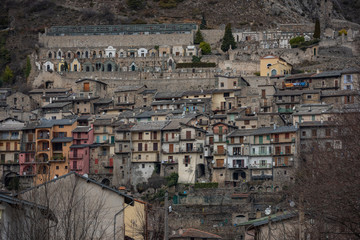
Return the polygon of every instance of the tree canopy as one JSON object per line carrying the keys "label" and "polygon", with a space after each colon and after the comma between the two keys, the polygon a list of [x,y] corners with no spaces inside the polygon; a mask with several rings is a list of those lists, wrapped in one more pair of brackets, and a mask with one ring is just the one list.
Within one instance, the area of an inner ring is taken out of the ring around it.
{"label": "tree canopy", "polygon": [[221,47],[222,51],[226,52],[230,49],[230,45],[232,49],[234,49],[236,48],[236,44],[233,34],[232,36],[231,24],[229,23],[226,25],[224,37],[223,38]]}
{"label": "tree canopy", "polygon": [[198,29],[195,35],[194,43],[197,44],[199,44],[204,41],[204,39],[200,30],[201,29]]}
{"label": "tree canopy", "polygon": [[199,47],[200,47],[202,54],[205,55],[211,54],[211,47],[209,43],[205,42],[201,42]]}

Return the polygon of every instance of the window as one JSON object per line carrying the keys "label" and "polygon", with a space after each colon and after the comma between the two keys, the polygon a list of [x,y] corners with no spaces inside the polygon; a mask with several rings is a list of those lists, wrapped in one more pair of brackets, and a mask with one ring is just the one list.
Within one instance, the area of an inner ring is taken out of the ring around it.
{"label": "window", "polygon": [[138,151],[142,151],[142,143],[138,143]]}
{"label": "window", "polygon": [[64,125],[59,125],[59,128],[64,128]]}
{"label": "window", "polygon": [[302,131],[302,136],[306,136],[306,131]]}
{"label": "window", "polygon": [[250,124],[250,120],[244,120],[244,125],[249,125]]}
{"label": "window", "polygon": [[290,138],[290,134],[289,133],[285,133],[285,139],[289,139]]}
{"label": "window", "polygon": [[223,96],[225,97],[229,97],[230,95],[230,93],[224,93]]}
{"label": "window", "polygon": [[291,146],[285,146],[285,154],[291,154]]}
{"label": "window", "polygon": [[311,99],[312,97],[312,95],[307,95],[307,99]]}
{"label": "window", "polygon": [[139,132],[138,135],[138,139],[141,140],[142,140],[142,134],[143,136],[142,132]]}
{"label": "window", "polygon": [[153,143],[153,151],[157,151],[158,149],[158,143]]}
{"label": "window", "polygon": [[317,131],[318,130],[314,129],[312,131],[312,137],[317,137]]}
{"label": "window", "polygon": [[184,164],[190,164],[190,156],[189,155],[185,155],[184,160]]}
{"label": "window", "polygon": [[326,129],[325,131],[325,135],[328,137],[332,136],[331,135],[331,129]]}

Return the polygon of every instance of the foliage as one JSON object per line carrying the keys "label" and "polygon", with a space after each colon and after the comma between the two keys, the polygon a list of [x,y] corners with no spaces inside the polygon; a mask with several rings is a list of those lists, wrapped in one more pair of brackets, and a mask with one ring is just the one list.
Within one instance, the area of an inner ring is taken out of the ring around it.
{"label": "foliage", "polygon": [[159,50],[159,46],[157,45],[153,47],[155,48],[154,49],[158,51]]}
{"label": "foliage", "polygon": [[202,17],[201,24],[200,25],[200,29],[206,29],[207,27],[207,23],[205,18],[205,14],[203,12]]}
{"label": "foliage", "polygon": [[338,33],[339,37],[340,36],[344,34],[346,37],[347,33],[347,30],[345,29],[341,29]]}
{"label": "foliage", "polygon": [[194,43],[197,44],[199,44],[204,41],[204,39],[200,30],[201,29],[198,29],[195,35]]}
{"label": "foliage", "polygon": [[192,57],[192,63],[200,63],[201,62],[201,58],[203,57],[193,56]]}
{"label": "foliage", "polygon": [[25,77],[28,78],[30,74],[31,70],[31,64],[30,59],[27,55],[26,65],[24,71]]}
{"label": "foliage", "polygon": [[300,48],[302,50],[306,50],[307,47],[317,43],[321,40],[318,39],[313,39],[309,41],[305,41],[298,44],[294,44],[290,46],[293,48]]}
{"label": "foliage", "polygon": [[223,52],[227,52],[230,48],[235,49],[236,47],[236,43],[233,35],[232,34],[231,25],[229,22],[226,26],[225,31],[225,33],[222,41],[221,48]]}
{"label": "foliage", "polygon": [[205,42],[201,42],[199,47],[200,47],[202,54],[205,55],[211,54],[211,47],[209,43]]}
{"label": "foliage", "polygon": [[179,68],[212,68],[216,67],[216,63],[199,62],[195,62],[197,63],[177,63],[176,66],[177,70]]}
{"label": "foliage", "polygon": [[209,183],[195,183],[195,189],[208,188],[218,188],[218,183],[216,182],[211,182]]}
{"label": "foliage", "polygon": [[290,40],[289,42],[292,47],[293,49],[294,47],[292,46],[296,46],[296,47],[302,43],[305,42],[305,38],[302,36],[298,36],[296,37],[295,37],[291,39]]}
{"label": "foliage", "polygon": [[256,76],[260,76],[260,72],[258,71],[259,72],[255,72],[254,75]]}
{"label": "foliage", "polygon": [[179,175],[176,173],[171,173],[170,175],[166,177],[167,185],[169,187],[176,186],[178,182]]}
{"label": "foliage", "polygon": [[8,34],[4,32],[5,33],[0,33],[0,70],[4,69],[5,66],[10,63],[11,60],[10,53],[6,47],[6,41]]}
{"label": "foliage", "polygon": [[13,72],[12,71],[8,65],[7,65],[1,76],[2,83],[3,82],[9,84],[11,84],[13,80],[14,76]]}
{"label": "foliage", "polygon": [[321,30],[320,29],[320,21],[321,20],[317,19],[316,18],[315,27],[313,38],[320,39]]}
{"label": "foliage", "polygon": [[139,10],[145,7],[145,3],[144,0],[127,0],[127,5],[128,5],[130,9],[135,10]]}
{"label": "foliage", "polygon": [[162,8],[166,9],[175,8],[177,5],[177,1],[175,0],[160,0],[159,2],[159,6]]}

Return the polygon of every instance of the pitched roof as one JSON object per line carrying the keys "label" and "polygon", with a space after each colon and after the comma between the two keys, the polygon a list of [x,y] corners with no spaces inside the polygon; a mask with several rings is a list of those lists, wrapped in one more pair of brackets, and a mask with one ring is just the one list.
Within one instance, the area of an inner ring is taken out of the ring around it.
{"label": "pitched roof", "polygon": [[[297,212],[285,212],[281,214],[275,214],[271,215],[271,222],[276,222],[289,219],[294,217],[298,215]],[[241,223],[238,225],[243,226],[251,225],[254,227],[260,226],[268,224],[269,220],[269,217],[268,216],[261,218],[252,220],[247,222]]]}
{"label": "pitched roof", "polygon": [[192,119],[190,118],[179,118],[177,119],[172,119],[169,124],[164,127],[163,130],[177,130],[181,128],[181,123],[185,123],[185,124],[189,122]]}
{"label": "pitched roof", "polygon": [[71,142],[72,142],[73,138],[71,137],[55,137],[57,138],[53,138],[51,141],[51,142],[56,143]]}
{"label": "pitched roof", "polygon": [[134,125],[131,130],[132,131],[147,131],[160,130],[164,128],[169,122],[170,121],[158,121],[152,122],[148,121],[150,122],[139,122]]}
{"label": "pitched roof", "polygon": [[132,205],[134,200],[133,199],[132,197],[106,185],[100,183],[90,178],[88,178],[79,174],[75,172],[70,172],[66,174],[51,180],[39,185],[27,189],[15,194],[15,196],[17,196],[29,191],[36,189],[42,186],[44,186],[50,183],[53,183],[61,179],[63,179],[69,176],[73,175],[88,182],[95,184],[102,187],[104,189],[109,190],[122,196],[125,198],[125,203],[130,204]]}
{"label": "pitched roof", "polygon": [[154,99],[167,99],[178,98],[182,97],[184,92],[183,91],[175,92],[171,92],[167,91],[169,92],[157,92],[154,97]]}
{"label": "pitched roof", "polygon": [[55,103],[51,103],[42,107],[43,109],[56,108],[62,108],[73,103],[69,102],[53,102]]}
{"label": "pitched roof", "polygon": [[342,72],[341,70],[338,70],[334,71],[327,71],[316,74],[311,77],[313,78],[320,78],[335,77],[340,77]]}
{"label": "pitched roof", "polygon": [[35,127],[38,128],[50,128],[56,125],[72,125],[77,119],[75,118],[73,119],[68,119],[50,120],[44,119],[40,121],[40,123]]}
{"label": "pitched roof", "polygon": [[73,130],[72,131],[72,132],[76,132],[78,133],[85,132],[89,132],[92,128],[89,126],[78,126]]}
{"label": "pitched roof", "polygon": [[108,85],[108,84],[99,80],[87,78],[82,78],[84,79],[80,79],[75,82],[76,83],[78,83],[84,81],[92,81],[106,85]]}
{"label": "pitched roof", "polygon": [[222,237],[211,233],[196,229],[192,228],[188,228],[188,229],[179,230],[179,232],[169,237],[169,239],[186,238],[195,238],[212,239],[222,239]]}
{"label": "pitched roof", "polygon": [[230,137],[245,136],[253,135],[255,133],[253,132],[257,130],[254,129],[238,129],[233,131],[227,136]]}
{"label": "pitched roof", "polygon": [[116,93],[117,92],[123,92],[132,91],[136,91],[144,87],[146,88],[146,85],[135,85],[131,86],[121,86],[117,88],[114,92]]}

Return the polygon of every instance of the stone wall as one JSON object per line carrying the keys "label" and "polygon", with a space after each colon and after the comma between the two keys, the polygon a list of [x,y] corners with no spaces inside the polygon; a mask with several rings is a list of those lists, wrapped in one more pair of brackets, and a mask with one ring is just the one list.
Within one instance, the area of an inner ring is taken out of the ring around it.
{"label": "stone wall", "polygon": [[128,47],[135,46],[147,46],[151,47],[163,45],[167,45],[171,46],[178,45],[193,45],[193,34],[161,34],[139,35],[105,35],[83,36],[47,36],[44,34],[39,36],[39,42],[42,47],[49,48],[72,48],[93,47],[95,42],[97,47],[120,46]]}

